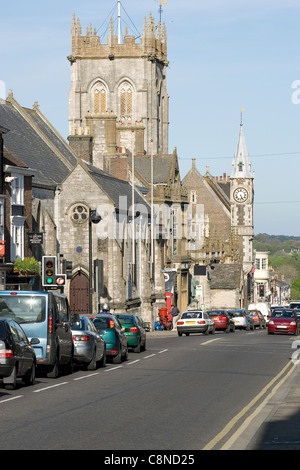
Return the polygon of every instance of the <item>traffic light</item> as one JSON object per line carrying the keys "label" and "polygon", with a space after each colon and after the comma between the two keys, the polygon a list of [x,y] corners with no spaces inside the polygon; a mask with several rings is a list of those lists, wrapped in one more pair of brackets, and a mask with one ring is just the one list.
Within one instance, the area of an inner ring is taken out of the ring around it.
{"label": "traffic light", "polygon": [[57,274],[57,260],[56,256],[42,256],[42,284],[44,287],[53,288],[61,287],[65,286],[66,282],[66,274]]}
{"label": "traffic light", "polygon": [[265,291],[265,286],[262,284],[260,284],[259,287],[259,295],[260,297],[264,297]]}
{"label": "traffic light", "polygon": [[64,259],[62,263],[63,267],[63,273],[66,274],[66,278],[68,279],[72,279],[72,261],[65,260]]}

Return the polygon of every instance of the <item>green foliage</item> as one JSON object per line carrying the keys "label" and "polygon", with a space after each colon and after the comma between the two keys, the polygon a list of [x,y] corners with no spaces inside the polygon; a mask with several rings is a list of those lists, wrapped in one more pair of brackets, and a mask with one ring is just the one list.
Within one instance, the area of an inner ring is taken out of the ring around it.
{"label": "green foliage", "polygon": [[34,257],[28,258],[30,257],[26,257],[22,260],[18,258],[17,258],[14,263],[14,270],[19,272],[19,274],[23,275],[30,274],[32,275],[41,273],[40,272],[40,264]]}
{"label": "green foliage", "polygon": [[[254,237],[254,249],[257,251],[268,251],[269,265],[277,271],[279,276],[283,275],[287,281],[291,282],[300,276],[300,237],[290,237],[281,235],[277,236],[264,234],[259,234]],[[295,298],[293,294],[291,298]]]}
{"label": "green foliage", "polygon": [[300,276],[296,278],[291,285],[291,298],[294,299],[300,299]]}

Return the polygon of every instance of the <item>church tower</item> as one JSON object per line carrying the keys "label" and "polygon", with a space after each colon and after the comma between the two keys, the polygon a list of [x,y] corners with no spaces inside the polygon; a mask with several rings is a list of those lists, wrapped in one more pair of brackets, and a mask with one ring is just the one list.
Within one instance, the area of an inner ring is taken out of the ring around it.
{"label": "church tower", "polygon": [[149,18],[144,20],[143,32],[138,43],[133,35],[129,35],[127,27],[122,42],[120,30],[115,35],[113,19],[111,18],[106,44],[97,34],[96,28],[92,29],[91,23],[87,28],[86,35],[82,34],[80,20],[73,15],[71,31],[72,49],[68,59],[71,65],[71,85],[69,93],[69,142],[73,149],[84,159],[103,169],[109,156],[118,153],[141,155],[149,153],[160,154],[168,153],[168,97],[166,88],[167,50],[167,37],[165,25],[156,24],[150,12]]}
{"label": "church tower", "polygon": [[253,187],[254,177],[251,171],[251,161],[247,151],[243,130],[243,124],[241,123],[236,153],[233,159],[232,166],[232,173],[230,179],[231,222],[232,230],[239,236],[240,242],[240,251],[242,260],[244,275],[246,276],[251,270],[253,266],[253,239],[254,235],[253,214]]}

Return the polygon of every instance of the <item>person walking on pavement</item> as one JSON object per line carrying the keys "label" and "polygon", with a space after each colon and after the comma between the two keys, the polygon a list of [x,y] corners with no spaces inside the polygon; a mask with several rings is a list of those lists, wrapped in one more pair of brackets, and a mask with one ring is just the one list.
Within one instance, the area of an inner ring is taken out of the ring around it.
{"label": "person walking on pavement", "polygon": [[172,303],[172,308],[170,314],[171,314],[173,318],[172,323],[172,331],[176,330],[177,328],[177,322],[179,313],[179,309],[174,305],[176,304]]}

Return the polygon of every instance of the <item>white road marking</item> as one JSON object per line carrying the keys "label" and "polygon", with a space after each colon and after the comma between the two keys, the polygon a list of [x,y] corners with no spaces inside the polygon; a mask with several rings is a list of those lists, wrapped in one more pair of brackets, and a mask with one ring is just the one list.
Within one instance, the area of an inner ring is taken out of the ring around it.
{"label": "white road marking", "polygon": [[14,397],[13,397],[6,399],[0,401],[0,403],[2,403],[6,402],[20,398],[21,398],[24,396],[22,395]]}
{"label": "white road marking", "polygon": [[62,385],[68,384],[70,382],[64,382],[54,385],[50,386],[37,390],[33,391],[33,393],[37,393],[50,389],[61,386]]}

